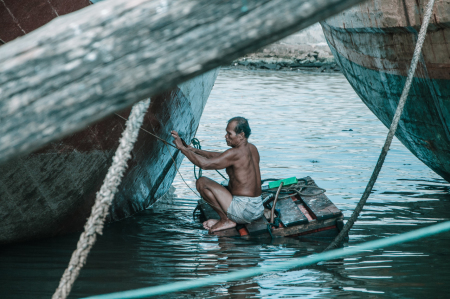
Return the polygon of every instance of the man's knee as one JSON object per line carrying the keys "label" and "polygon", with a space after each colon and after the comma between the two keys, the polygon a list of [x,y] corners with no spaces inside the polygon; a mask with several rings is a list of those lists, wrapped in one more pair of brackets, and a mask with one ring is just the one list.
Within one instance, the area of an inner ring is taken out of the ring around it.
{"label": "man's knee", "polygon": [[202,190],[203,188],[204,190],[209,180],[207,177],[200,177],[196,182],[196,187],[198,191]]}

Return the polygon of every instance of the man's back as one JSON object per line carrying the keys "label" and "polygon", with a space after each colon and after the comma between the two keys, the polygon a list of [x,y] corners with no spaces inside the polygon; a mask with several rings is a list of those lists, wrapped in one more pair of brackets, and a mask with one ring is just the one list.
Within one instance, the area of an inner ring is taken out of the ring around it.
{"label": "man's back", "polygon": [[247,143],[232,149],[239,158],[234,164],[226,169],[230,179],[228,188],[231,194],[237,196],[246,196],[255,197],[261,195],[261,178],[259,165],[260,159],[257,148],[252,143]]}

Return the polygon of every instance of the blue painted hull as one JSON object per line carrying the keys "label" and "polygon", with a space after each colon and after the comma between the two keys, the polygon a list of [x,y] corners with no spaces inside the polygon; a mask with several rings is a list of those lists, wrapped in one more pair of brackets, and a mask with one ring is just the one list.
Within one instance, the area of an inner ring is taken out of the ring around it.
{"label": "blue painted hull", "polygon": [[[423,10],[423,3],[408,0],[404,6],[400,3],[382,0],[362,4],[323,22],[322,27],[331,50],[347,79],[364,103],[382,122],[386,127],[390,126],[394,114],[406,80],[406,76],[421,23],[419,17],[414,18],[414,12]],[[417,69],[396,136],[414,155],[443,178],[450,182],[450,55],[450,46],[447,41],[450,36],[450,22],[447,22],[450,14],[450,5],[442,1],[436,1],[434,18],[432,18],[422,52],[422,58]],[[446,7],[440,11],[439,7]]]}

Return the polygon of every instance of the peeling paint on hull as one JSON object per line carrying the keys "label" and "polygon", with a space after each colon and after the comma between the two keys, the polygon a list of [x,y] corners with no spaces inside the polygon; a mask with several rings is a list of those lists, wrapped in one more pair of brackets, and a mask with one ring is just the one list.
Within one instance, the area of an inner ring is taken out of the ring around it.
{"label": "peeling paint on hull", "polygon": [[[389,128],[403,89],[421,23],[425,1],[399,0],[395,1],[375,0],[356,6],[321,23],[327,41],[346,78],[363,101],[385,126]],[[433,14],[423,48],[422,54],[396,136],[416,157],[445,179],[450,182],[450,27],[450,2],[443,0],[436,0]]]}
{"label": "peeling paint on hull", "polygon": [[[95,198],[109,167],[125,126],[125,121],[118,116],[113,115],[81,131],[49,145],[29,155],[12,160],[0,166],[0,244],[54,236],[81,230],[90,214]],[[169,190],[176,173],[169,150],[179,166],[183,158],[173,147],[167,149],[162,142],[141,130],[133,151],[128,166],[110,210],[107,221],[117,221],[147,208]],[[186,141],[194,137],[204,108],[218,73],[216,69],[179,85],[175,88],[152,98],[150,107],[144,119],[143,128],[167,140],[171,140],[170,131],[177,130]],[[29,32],[43,25],[59,15],[80,9],[90,4],[88,0],[32,0],[22,1],[0,0],[0,43],[8,42]],[[128,119],[131,108],[118,114]]]}
{"label": "peeling paint on hull", "polygon": [[[52,143],[40,150],[29,155],[14,160],[0,166],[0,219],[2,219],[0,230],[0,244],[58,235],[80,230],[89,216],[96,194],[100,187],[110,165],[126,122],[117,116],[111,116],[102,121],[60,141]],[[163,143],[147,133],[141,131],[132,153],[132,157],[110,210],[108,221],[114,221],[122,219],[147,208],[168,191],[177,173],[168,149],[180,167],[183,157],[172,147],[166,148]],[[214,70],[180,85],[178,89],[152,98],[151,106],[144,120],[143,128],[167,140],[171,140],[170,133],[172,129],[179,131],[186,141],[194,137],[204,107],[218,72]],[[130,109],[119,114],[127,119]]]}

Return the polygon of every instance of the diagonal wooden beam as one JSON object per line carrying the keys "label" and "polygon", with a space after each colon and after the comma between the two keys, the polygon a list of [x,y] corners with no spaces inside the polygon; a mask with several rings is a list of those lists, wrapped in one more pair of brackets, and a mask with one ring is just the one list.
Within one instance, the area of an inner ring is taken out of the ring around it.
{"label": "diagonal wooden beam", "polygon": [[126,107],[200,74],[217,67],[278,40],[364,0],[183,0],[163,1],[135,0],[110,0],[58,18],[29,34],[0,47],[0,162],[28,153],[54,140],[61,138]]}

